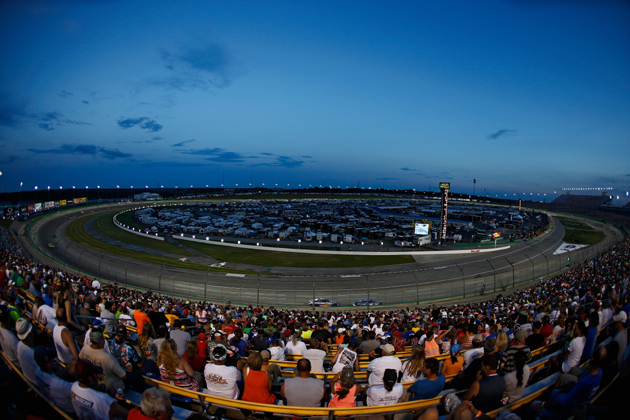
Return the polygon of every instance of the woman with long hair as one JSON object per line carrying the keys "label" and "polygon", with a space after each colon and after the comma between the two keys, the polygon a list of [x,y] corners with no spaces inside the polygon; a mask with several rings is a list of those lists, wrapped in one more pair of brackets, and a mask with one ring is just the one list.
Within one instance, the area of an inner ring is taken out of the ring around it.
{"label": "woman with long hair", "polygon": [[[177,344],[168,337],[161,345],[157,360],[160,372],[161,380],[180,387],[194,391],[200,391],[199,380],[194,377],[196,374],[188,362],[183,357],[179,357],[176,352]],[[198,375],[202,377],[199,373]]]}
{"label": "woman with long hair", "polygon": [[302,340],[301,342],[301,335],[299,330],[295,330],[292,335],[292,340],[287,343],[284,350],[285,354],[303,354],[307,350],[306,346]]}
{"label": "woman with long hair", "polygon": [[530,374],[530,367],[526,364],[528,356],[526,352],[522,351],[518,351],[514,357],[516,368],[515,370],[505,375],[504,379],[506,383],[506,387],[504,391],[504,395],[502,401],[504,405],[511,403],[521,398],[524,390],[528,382]]}
{"label": "woman with long hair", "polygon": [[508,346],[508,337],[504,330],[499,330],[497,333],[496,342],[497,354],[498,352],[501,356],[505,350]]}
{"label": "woman with long hair", "polygon": [[338,372],[336,376],[330,380],[330,389],[334,392],[328,406],[331,407],[356,407],[356,396],[360,393],[362,389],[361,385],[357,384],[351,368],[345,368],[340,372]]}
{"label": "woman with long hair", "polygon": [[403,374],[401,382],[404,383],[410,382],[414,382],[421,378],[425,360],[426,358],[425,354],[424,347],[419,345],[413,345],[410,358],[403,362],[401,370]]}

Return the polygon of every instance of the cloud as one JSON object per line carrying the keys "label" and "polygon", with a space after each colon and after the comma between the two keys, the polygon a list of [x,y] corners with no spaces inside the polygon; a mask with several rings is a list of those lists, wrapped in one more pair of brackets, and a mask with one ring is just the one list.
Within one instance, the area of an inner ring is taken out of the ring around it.
{"label": "cloud", "polygon": [[117,149],[108,149],[100,147],[99,150],[102,156],[108,159],[112,160],[118,158],[127,158],[132,157],[132,154],[122,152]]}
{"label": "cloud", "polygon": [[89,102],[84,100],[84,101],[81,102],[84,104],[89,105]]}
{"label": "cloud", "polygon": [[184,145],[195,141],[195,139],[190,139],[192,140],[186,140],[179,143],[177,143],[170,146],[172,147],[183,147]]}
{"label": "cloud", "polygon": [[495,140],[500,137],[505,136],[503,137],[514,136],[518,133],[517,132],[516,130],[502,129],[494,133],[487,135],[487,139],[491,140]]}
{"label": "cloud", "polygon": [[13,163],[19,160],[23,159],[23,157],[20,157],[13,155],[9,156],[6,156],[2,159],[0,159],[0,164],[8,164]]}
{"label": "cloud", "polygon": [[300,156],[303,158],[308,159],[312,159],[312,156],[304,155],[306,156]]}
{"label": "cloud", "polygon": [[402,178],[389,177],[385,177],[387,178],[374,178],[377,180],[386,181],[395,180],[399,180]]}
{"label": "cloud", "polygon": [[400,168],[400,170],[405,171],[416,171],[416,169],[406,168],[408,167],[402,167],[404,168]]}
{"label": "cloud", "polygon": [[187,151],[181,153],[193,155],[212,156],[215,156],[223,152],[224,152],[224,150],[220,148],[206,148],[204,149],[191,149]]}
{"label": "cloud", "polygon": [[64,90],[58,95],[64,98],[67,98],[69,96],[73,96],[73,93],[72,93]]}
{"label": "cloud", "polygon": [[231,163],[240,162],[244,162],[246,157],[238,153],[232,152],[221,152],[214,156],[207,158],[207,160],[216,162]]}
{"label": "cloud", "polygon": [[26,111],[26,103],[12,103],[6,102],[5,103],[7,97],[4,92],[0,92],[0,98],[5,98],[4,102],[0,104],[0,126],[11,127],[18,127],[20,120],[29,117],[29,115]]}
{"label": "cloud", "polygon": [[296,159],[286,156],[277,156],[273,162],[261,163],[250,165],[252,167],[266,166],[269,167],[277,167],[294,168],[299,167],[303,165],[305,161]]}
{"label": "cloud", "polygon": [[117,149],[109,149],[94,145],[78,144],[65,144],[55,149],[39,149],[29,148],[28,151],[37,154],[47,154],[70,155],[86,155],[95,156],[99,155],[107,159],[126,158],[131,157],[131,154],[122,152]]}
{"label": "cloud", "polygon": [[147,117],[141,117],[139,118],[134,118],[120,119],[116,122],[121,128],[126,129],[131,128],[137,126],[150,132],[157,132],[164,127],[153,120],[151,120]]}
{"label": "cloud", "polygon": [[189,49],[177,57],[181,61],[193,69],[206,74],[208,82],[214,86],[219,88],[228,87],[231,83],[231,78],[228,73],[228,68],[231,63],[231,59],[226,49],[218,44],[211,44],[201,48]]}
{"label": "cloud", "polygon": [[53,124],[45,123],[40,123],[38,124],[39,128],[40,128],[46,131],[50,131],[54,130],[54,127],[51,125]]}
{"label": "cloud", "polygon": [[275,156],[275,155],[271,153],[262,152],[259,154],[263,155],[270,156]]}
{"label": "cloud", "polygon": [[155,136],[151,138],[152,140],[157,141],[162,140],[163,138],[159,136]]}

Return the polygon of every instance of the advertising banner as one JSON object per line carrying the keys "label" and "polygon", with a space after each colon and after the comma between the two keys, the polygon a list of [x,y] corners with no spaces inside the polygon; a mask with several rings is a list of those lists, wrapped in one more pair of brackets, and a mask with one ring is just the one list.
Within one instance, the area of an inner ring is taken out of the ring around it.
{"label": "advertising banner", "polygon": [[42,209],[42,203],[35,203],[34,206],[34,210],[37,211]]}
{"label": "advertising banner", "polygon": [[59,203],[61,206],[65,206],[67,203],[67,201],[65,200],[60,200]]}
{"label": "advertising banner", "polygon": [[31,212],[35,210],[35,208],[34,204],[29,204],[27,207],[28,211]]}

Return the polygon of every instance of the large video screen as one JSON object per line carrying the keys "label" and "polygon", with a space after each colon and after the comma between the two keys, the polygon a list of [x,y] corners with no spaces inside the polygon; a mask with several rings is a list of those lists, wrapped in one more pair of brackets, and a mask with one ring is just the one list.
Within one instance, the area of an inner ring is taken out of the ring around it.
{"label": "large video screen", "polygon": [[429,235],[429,224],[417,223],[415,223],[414,228],[414,235],[419,235],[424,236]]}

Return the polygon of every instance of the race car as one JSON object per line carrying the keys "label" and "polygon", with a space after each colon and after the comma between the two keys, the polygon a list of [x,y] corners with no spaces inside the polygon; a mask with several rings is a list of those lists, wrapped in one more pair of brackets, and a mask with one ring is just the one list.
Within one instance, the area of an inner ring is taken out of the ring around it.
{"label": "race car", "polygon": [[[362,299],[353,303],[353,306],[368,306],[368,299]],[[381,302],[378,302],[371,299],[369,299],[369,306],[375,306],[382,305],[385,303]]]}
{"label": "race car", "polygon": [[325,307],[332,306],[340,306],[339,302],[328,300],[330,299],[321,298],[317,298],[319,299],[311,300],[309,303],[310,306],[321,306]]}

